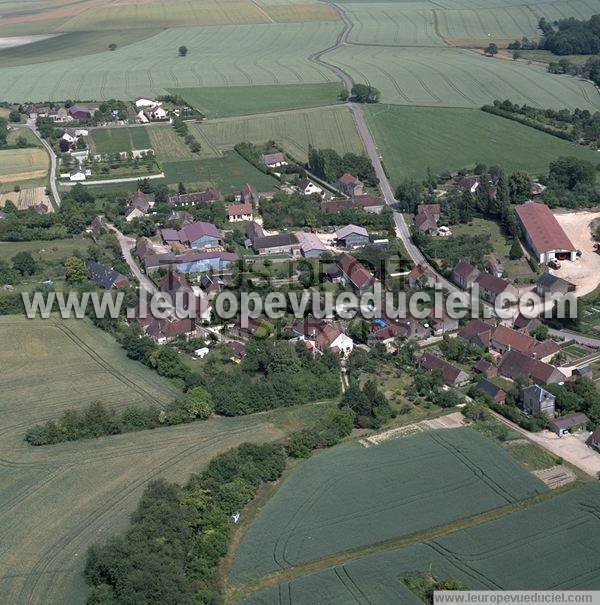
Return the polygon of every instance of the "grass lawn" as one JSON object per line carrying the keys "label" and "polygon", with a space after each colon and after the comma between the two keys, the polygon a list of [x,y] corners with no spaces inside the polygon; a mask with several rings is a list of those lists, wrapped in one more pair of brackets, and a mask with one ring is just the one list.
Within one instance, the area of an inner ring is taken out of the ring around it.
{"label": "grass lawn", "polygon": [[558,465],[558,458],[549,452],[532,443],[517,443],[507,445],[507,450],[510,455],[525,467],[531,470],[542,470]]}
{"label": "grass lawn", "polygon": [[468,235],[486,233],[490,234],[490,241],[498,258],[504,265],[505,271],[510,278],[517,279],[535,279],[536,275],[531,269],[525,258],[514,260],[509,259],[508,255],[511,245],[511,241],[507,239],[496,222],[484,219],[476,218],[469,224],[459,224],[451,226],[453,235]]}
{"label": "grass lawn", "polygon": [[247,183],[251,183],[260,191],[271,191],[277,181],[273,178],[259,171],[235,152],[227,152],[223,157],[179,161],[161,163],[168,184],[175,184],[182,182],[189,187],[203,188],[212,185],[219,189],[224,196],[234,191],[238,191]]}
{"label": "grass lawn", "polygon": [[275,111],[295,109],[340,103],[339,94],[343,89],[340,83],[279,85],[193,88],[170,89],[171,94],[182,96],[191,106],[200,111],[210,118],[254,114]]}
{"label": "grass lawn", "polygon": [[382,155],[388,175],[396,186],[405,178],[421,179],[426,176],[428,166],[435,175],[445,171],[453,171],[480,163],[502,166],[506,171],[524,170],[533,174],[545,172],[550,162],[560,156],[571,155],[597,163],[598,157],[593,151],[504,118],[478,110],[442,108],[408,107],[383,105],[364,107],[365,116]]}
{"label": "grass lawn", "polygon": [[151,148],[150,138],[148,134],[148,127],[132,127],[130,128],[105,128],[95,129],[91,131],[89,136],[93,144],[93,153],[102,154],[106,154]]}
{"label": "grass lawn", "polygon": [[78,252],[84,252],[92,241],[84,240],[64,239],[66,240],[37,241],[15,242],[0,242],[0,260],[8,262],[19,252],[30,252],[36,261],[51,262],[49,263],[61,262]]}
{"label": "grass lawn", "polygon": [[24,137],[29,145],[33,145],[37,147],[41,147],[40,141],[30,129],[25,127],[18,128],[14,128],[10,130],[6,141],[10,144],[16,144],[18,138]]}

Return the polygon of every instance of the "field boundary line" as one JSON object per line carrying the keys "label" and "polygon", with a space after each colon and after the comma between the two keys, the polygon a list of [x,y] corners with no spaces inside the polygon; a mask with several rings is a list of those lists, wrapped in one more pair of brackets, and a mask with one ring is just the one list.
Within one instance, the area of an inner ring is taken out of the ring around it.
{"label": "field boundary line", "polygon": [[417,544],[422,544],[467,529],[488,523],[516,512],[555,498],[559,495],[571,490],[579,482],[576,482],[555,490],[551,490],[477,514],[402,537],[344,551],[292,567],[281,571],[271,572],[244,582],[229,586],[226,603],[238,604],[252,594],[277,585],[328,569],[333,568],[378,552],[398,549]]}

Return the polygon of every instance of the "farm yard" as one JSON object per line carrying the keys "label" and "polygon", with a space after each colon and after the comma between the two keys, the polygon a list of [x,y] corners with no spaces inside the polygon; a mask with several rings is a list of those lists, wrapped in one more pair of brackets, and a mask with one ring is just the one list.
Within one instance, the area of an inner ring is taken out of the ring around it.
{"label": "farm yard", "polygon": [[[405,178],[423,179],[429,167],[434,175],[444,171],[453,171],[473,166],[478,163],[501,166],[507,171],[524,170],[533,174],[538,174],[546,171],[550,162],[561,156],[570,155],[596,163],[597,157],[593,151],[504,118],[477,110],[444,108],[408,107],[383,105],[365,107],[364,114],[378,146],[393,184],[397,185]],[[451,147],[452,154],[447,153]]]}
{"label": "farm yard", "polygon": [[343,89],[340,83],[331,83],[223,87],[186,88],[169,90],[172,94],[180,96],[193,107],[203,113],[209,118],[236,116],[321,106],[339,103],[340,94]]}
{"label": "farm yard", "polygon": [[470,590],[596,590],[600,588],[600,575],[597,569],[597,560],[599,555],[600,519],[598,512],[599,485],[590,483],[572,490],[555,498],[477,526],[401,549],[380,552],[345,562],[316,573],[299,577],[259,593],[245,600],[245,605],[311,605],[317,596],[327,595],[327,602],[333,605],[347,603],[352,600],[379,605],[398,602],[417,605],[422,602],[404,583],[402,579],[418,573],[430,573],[439,580],[454,579]]}
{"label": "farm yard", "polygon": [[27,184],[44,184],[49,167],[49,159],[47,153],[43,149],[37,148],[24,148],[22,149],[0,150],[0,192],[5,191],[10,191],[13,185],[17,184],[24,186]]}
{"label": "farm yard", "polygon": [[416,532],[511,503],[546,491],[546,487],[521,467],[499,446],[470,429],[453,429],[445,431],[433,431],[393,440],[366,450],[356,443],[345,444],[315,456],[301,466],[266,504],[246,534],[236,555],[231,575],[232,582],[238,582],[354,548],[366,546]]}
{"label": "farm yard", "polygon": [[341,153],[351,152],[363,154],[363,147],[352,115],[349,109],[345,107],[333,108],[320,108],[261,115],[244,118],[230,118],[219,120],[212,120],[197,124],[190,125],[190,130],[201,142],[217,152],[230,149],[239,142],[263,143],[273,140],[284,147],[292,156],[301,161],[307,161],[308,146],[333,148]]}
{"label": "farm yard", "polygon": [[4,317],[0,320],[3,347],[0,353],[0,366],[3,370],[3,396],[0,400],[0,409],[4,419],[0,433],[0,519],[3,529],[3,547],[0,551],[0,602],[54,605],[85,602],[86,589],[82,574],[87,547],[124,530],[146,484],[157,477],[183,482],[217,454],[247,441],[261,442],[281,438],[286,430],[295,430],[303,413],[311,420],[319,410],[311,406],[248,417],[212,419],[208,421],[99,439],[34,448],[23,441],[25,430],[34,424],[57,417],[66,409],[80,409],[95,401],[102,401],[113,407],[135,404],[165,404],[178,394],[167,381],[142,365],[129,359],[112,338],[86,321],[60,322]]}

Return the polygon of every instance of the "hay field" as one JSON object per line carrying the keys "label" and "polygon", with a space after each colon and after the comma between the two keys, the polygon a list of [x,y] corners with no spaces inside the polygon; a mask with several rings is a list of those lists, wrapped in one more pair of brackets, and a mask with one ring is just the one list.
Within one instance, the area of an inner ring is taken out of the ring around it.
{"label": "hay field", "polygon": [[[314,23],[240,25],[203,28],[171,28],[151,38],[115,50],[81,57],[19,67],[0,68],[0,98],[15,101],[38,100],[63,100],[67,98],[100,100],[114,98],[129,100],[138,95],[162,95],[172,88],[316,83],[336,81],[332,73],[308,61],[309,54],[332,45],[340,29],[340,24],[332,22]],[[188,47],[187,57],[179,57],[177,50],[182,44]]]}
{"label": "hay field", "polygon": [[345,46],[326,55],[326,59],[346,69],[356,81],[371,83],[381,90],[383,102],[405,105],[451,107],[479,107],[498,98],[502,99],[509,98],[514,102],[538,107],[598,110],[600,106],[600,96],[593,84],[570,76],[549,74],[542,67],[493,58],[489,58],[468,50],[449,48],[400,48]]}
{"label": "hay field", "polygon": [[133,127],[131,128],[100,128],[91,130],[89,137],[92,143],[92,152],[99,154],[123,152],[151,148],[150,138],[146,127]]}
{"label": "hay field", "polygon": [[239,142],[263,143],[273,140],[284,147],[292,156],[301,161],[307,161],[308,148],[309,144],[322,148],[332,148],[341,153],[349,152],[363,153],[363,146],[350,111],[347,107],[310,109],[253,116],[245,118],[229,118],[190,125],[190,131],[197,136],[203,145],[207,144],[217,151],[230,149]]}
{"label": "hay field", "polygon": [[547,489],[540,481],[517,464],[502,448],[470,429],[453,429],[446,431],[433,431],[395,440],[367,449],[356,443],[345,444],[309,459],[287,480],[263,508],[245,536],[236,555],[231,577],[233,581],[244,580],[327,556],[339,552],[396,538],[521,500]]}
{"label": "hay field", "polygon": [[28,181],[43,179],[46,177],[49,166],[49,159],[47,154],[43,149],[37,148],[25,148],[21,149],[0,150],[0,190],[8,184],[16,184]]}
{"label": "hay field", "polygon": [[161,475],[169,480],[185,481],[191,473],[201,468],[215,455],[244,441],[261,442],[282,437],[287,418],[286,411],[252,417],[223,419],[99,439],[35,448],[23,442],[24,431],[31,425],[55,417],[68,408],[80,408],[95,400],[101,400],[112,406],[169,401],[176,393],[169,383],[139,363],[129,360],[112,338],[86,321],[63,324],[13,317],[1,317],[0,322],[2,385],[0,408],[3,419],[0,435],[0,524],[2,528],[2,547],[0,551],[0,602],[39,605],[60,605],[85,602],[85,586],[82,574],[87,547],[124,530],[147,482]]}
{"label": "hay field", "polygon": [[22,189],[18,192],[13,192],[0,194],[0,208],[4,207],[7,201],[11,201],[20,210],[26,210],[41,203],[46,204],[51,212],[53,211],[53,207],[49,198],[46,194],[44,187],[38,187],[34,188],[26,188]]}
{"label": "hay field", "polygon": [[328,105],[332,105],[340,102],[339,97],[343,89],[341,83],[331,83],[251,86],[191,88],[171,89],[170,93],[183,97],[190,105],[210,118],[237,116]]}
{"label": "hay field", "polygon": [[434,108],[383,105],[365,107],[363,112],[380,151],[393,185],[397,185],[405,178],[423,179],[429,167],[435,175],[443,171],[453,171],[482,162],[488,165],[497,164],[509,171],[522,170],[535,174],[546,171],[550,162],[561,156],[571,155],[597,163],[596,152],[504,118],[473,109]]}
{"label": "hay field", "polygon": [[415,546],[377,553],[300,578],[255,595],[244,601],[245,605],[311,605],[317,595],[327,595],[327,604],[342,605],[349,602],[367,602],[373,605],[386,605],[390,603],[408,603],[416,605],[421,602],[401,581],[402,576],[429,571],[438,579],[454,578],[471,590],[599,590],[600,576],[596,565],[600,554],[600,516],[598,508],[600,487],[590,482],[553,499],[490,522]]}
{"label": "hay field", "polygon": [[149,139],[149,145],[154,151],[159,163],[183,160],[197,160],[199,155],[193,153],[183,139],[175,131],[171,125],[155,125],[150,127],[144,128]]}

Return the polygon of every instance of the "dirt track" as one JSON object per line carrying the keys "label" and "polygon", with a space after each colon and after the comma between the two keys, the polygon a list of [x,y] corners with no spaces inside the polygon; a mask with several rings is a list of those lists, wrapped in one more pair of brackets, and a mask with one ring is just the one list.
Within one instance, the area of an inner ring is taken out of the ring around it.
{"label": "dirt track", "polygon": [[582,251],[582,256],[574,262],[564,261],[560,270],[553,271],[556,275],[574,283],[577,287],[576,293],[578,297],[593,291],[600,283],[600,255],[593,250],[593,242],[590,226],[595,219],[600,218],[600,212],[585,212],[556,214],[556,218],[567,234],[576,248]]}

